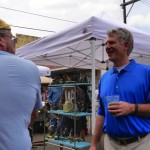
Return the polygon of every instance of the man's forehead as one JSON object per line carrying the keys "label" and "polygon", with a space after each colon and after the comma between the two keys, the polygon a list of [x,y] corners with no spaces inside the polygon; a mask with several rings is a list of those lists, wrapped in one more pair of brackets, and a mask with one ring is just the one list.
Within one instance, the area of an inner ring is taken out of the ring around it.
{"label": "man's forehead", "polygon": [[117,40],[119,37],[117,34],[113,33],[108,35],[107,34],[106,40]]}
{"label": "man's forehead", "polygon": [[114,33],[110,33],[106,36],[109,37],[118,37],[118,34]]}

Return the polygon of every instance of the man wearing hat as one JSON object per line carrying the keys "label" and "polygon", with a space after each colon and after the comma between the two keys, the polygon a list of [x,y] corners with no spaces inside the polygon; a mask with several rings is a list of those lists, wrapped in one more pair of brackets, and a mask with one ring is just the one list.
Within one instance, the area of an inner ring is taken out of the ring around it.
{"label": "man wearing hat", "polygon": [[0,19],[0,72],[1,70],[0,77],[0,150],[31,150],[32,147],[31,140],[28,129],[31,120],[31,122],[37,117],[38,111],[42,106],[41,95],[40,78],[38,69],[35,64],[28,60],[23,59],[18,57],[14,55],[15,49],[16,38],[12,35],[10,25]]}

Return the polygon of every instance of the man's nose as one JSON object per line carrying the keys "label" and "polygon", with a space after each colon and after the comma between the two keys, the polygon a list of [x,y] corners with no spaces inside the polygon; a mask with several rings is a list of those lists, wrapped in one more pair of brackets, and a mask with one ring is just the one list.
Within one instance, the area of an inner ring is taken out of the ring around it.
{"label": "man's nose", "polygon": [[111,48],[111,44],[107,43],[105,45],[106,50],[107,49]]}

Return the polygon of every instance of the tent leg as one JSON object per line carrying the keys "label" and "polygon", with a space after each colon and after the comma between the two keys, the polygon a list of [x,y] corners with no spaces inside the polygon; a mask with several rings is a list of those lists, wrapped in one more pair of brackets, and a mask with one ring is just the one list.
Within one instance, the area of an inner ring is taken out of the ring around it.
{"label": "tent leg", "polygon": [[95,121],[95,44],[96,38],[92,37],[90,40],[91,44],[91,48],[92,60],[92,103],[91,101],[92,105],[92,135],[94,133]]}

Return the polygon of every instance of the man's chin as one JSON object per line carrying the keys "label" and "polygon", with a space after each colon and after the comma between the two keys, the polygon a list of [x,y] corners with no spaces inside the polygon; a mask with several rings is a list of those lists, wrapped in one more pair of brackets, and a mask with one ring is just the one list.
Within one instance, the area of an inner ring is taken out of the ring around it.
{"label": "man's chin", "polygon": [[112,61],[113,63],[114,59],[113,57],[109,57],[108,59],[110,60],[108,61]]}

